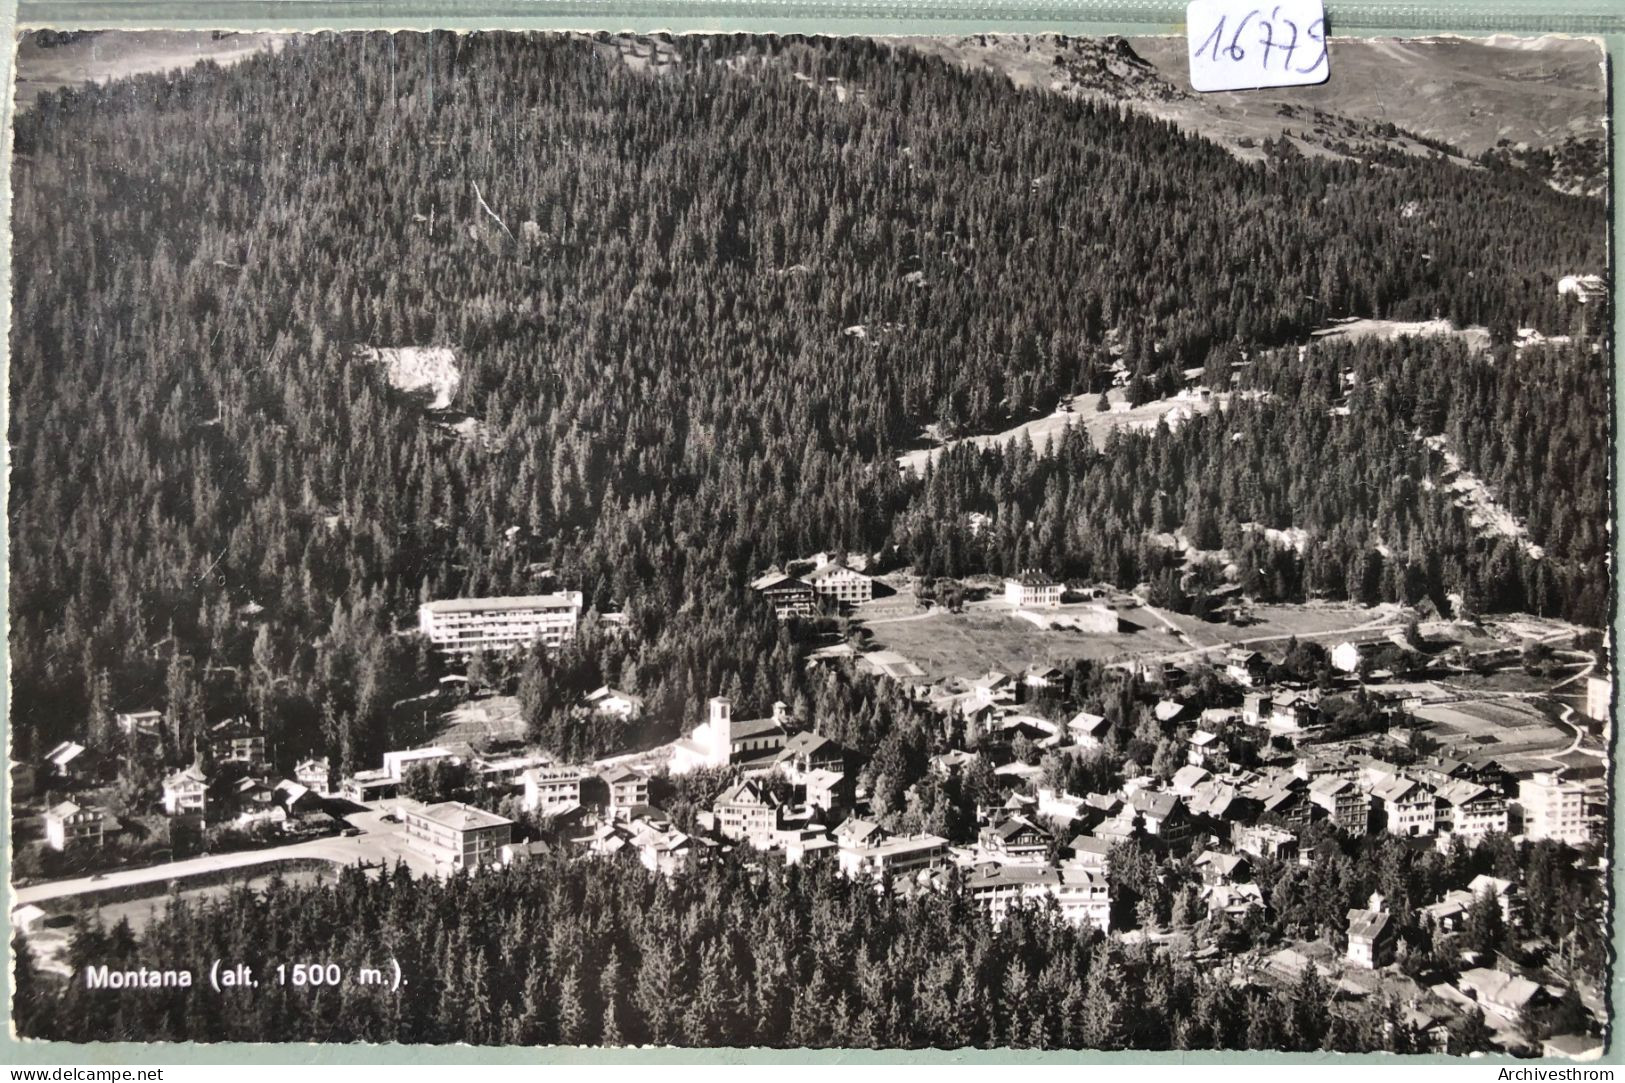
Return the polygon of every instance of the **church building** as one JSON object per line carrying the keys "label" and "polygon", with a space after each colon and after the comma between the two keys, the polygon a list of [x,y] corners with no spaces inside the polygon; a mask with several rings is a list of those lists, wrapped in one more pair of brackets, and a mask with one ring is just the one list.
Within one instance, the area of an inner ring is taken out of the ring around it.
{"label": "church building", "polygon": [[771,762],[785,746],[789,733],[789,717],[784,702],[775,702],[771,717],[749,720],[736,720],[731,717],[731,702],[725,697],[714,697],[708,701],[708,720],[696,728],[690,736],[675,743],[670,769],[673,774],[682,774],[699,768]]}

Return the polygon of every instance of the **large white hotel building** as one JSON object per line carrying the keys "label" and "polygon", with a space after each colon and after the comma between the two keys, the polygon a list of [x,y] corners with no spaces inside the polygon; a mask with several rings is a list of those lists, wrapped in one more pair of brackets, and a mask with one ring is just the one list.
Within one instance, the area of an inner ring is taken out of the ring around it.
{"label": "large white hotel building", "polygon": [[1577,846],[1588,842],[1589,836],[1585,805],[1585,787],[1581,782],[1565,780],[1559,772],[1537,772],[1531,778],[1520,781],[1519,802],[1524,809],[1524,834],[1530,840],[1555,839]]}
{"label": "large white hotel building", "polygon": [[583,601],[580,591],[564,591],[545,595],[440,600],[423,604],[419,611],[420,631],[442,651],[464,657],[482,650],[505,650],[528,645],[539,640],[554,649],[574,636]]}

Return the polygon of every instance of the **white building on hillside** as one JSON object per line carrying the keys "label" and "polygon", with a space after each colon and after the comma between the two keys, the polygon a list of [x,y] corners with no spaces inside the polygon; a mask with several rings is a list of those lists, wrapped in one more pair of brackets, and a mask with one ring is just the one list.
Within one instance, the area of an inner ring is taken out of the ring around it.
{"label": "white building on hillside", "polygon": [[947,856],[948,842],[940,836],[926,835],[888,838],[868,846],[847,838],[839,838],[838,862],[842,873],[851,878],[896,876],[933,868],[944,862]]}
{"label": "white building on hillside", "polygon": [[71,741],[64,741],[53,748],[46,756],[45,766],[55,778],[65,781],[75,780],[83,776],[91,759],[84,745]]}
{"label": "white building on hillside", "polygon": [[1432,790],[1415,780],[1398,774],[1385,774],[1374,782],[1369,791],[1375,811],[1380,813],[1386,833],[1397,836],[1412,837],[1430,836],[1434,833],[1437,821],[1437,800]]}
{"label": "white building on hillside", "polygon": [[167,815],[203,815],[207,807],[209,781],[200,764],[194,763],[188,767],[172,773],[162,781],[162,802]]}
{"label": "white building on hillside", "polygon": [[444,802],[427,806],[403,807],[402,814],[407,845],[440,865],[468,868],[501,861],[500,850],[512,841],[513,820],[458,802]]}
{"label": "white building on hillside", "polygon": [[419,628],[442,652],[462,658],[479,651],[521,648],[539,641],[554,649],[574,637],[584,598],[578,590],[544,595],[440,600],[426,603],[419,608]]}
{"label": "white building on hillside", "polygon": [[46,843],[56,851],[101,847],[108,836],[117,835],[119,823],[100,806],[83,806],[66,801],[53,806],[44,815]]}
{"label": "white building on hillside", "polygon": [[1104,933],[1108,930],[1110,913],[1110,888],[1104,871],[1077,863],[1069,863],[1059,867],[1044,865],[1029,866],[989,864],[977,870],[966,882],[971,898],[988,914],[994,925],[1001,923],[1011,910],[1021,907],[1043,908],[1051,897],[1055,899],[1062,919],[1075,926],[1094,926]]}
{"label": "white building on hillside", "polygon": [[1444,842],[1451,833],[1459,836],[1475,847],[1489,833],[1506,833],[1508,829],[1508,808],[1506,800],[1486,787],[1464,780],[1454,780],[1438,788],[1436,827]]}
{"label": "white building on hillside", "polygon": [[1564,780],[1559,772],[1539,772],[1520,782],[1518,798],[1524,812],[1524,836],[1531,840],[1556,839],[1574,845],[1581,845],[1590,839],[1585,813],[1585,786],[1581,782]]}
{"label": "white building on hillside", "polygon": [[120,731],[129,736],[157,736],[163,722],[163,716],[160,711],[152,709],[129,712],[119,712],[115,714],[115,721]]}
{"label": "white building on hillside", "polygon": [[1558,296],[1570,296],[1580,303],[1587,303],[1594,299],[1606,296],[1607,290],[1606,280],[1600,275],[1594,274],[1565,275],[1558,281],[1557,290]]}
{"label": "white building on hillside", "polygon": [[641,715],[644,705],[642,698],[632,694],[606,685],[601,687],[585,696],[585,705],[596,713],[628,719]]}
{"label": "white building on hillside", "polygon": [[772,717],[751,720],[736,720],[732,718],[730,701],[723,697],[714,697],[708,701],[708,718],[688,736],[674,743],[670,767],[671,774],[683,774],[696,769],[770,761],[784,748],[789,735],[790,722],[786,705],[780,702],[774,704]]}
{"label": "white building on hillside", "polygon": [[1342,672],[1351,674],[1359,671],[1363,658],[1363,653],[1359,645],[1349,641],[1344,641],[1333,647],[1330,653],[1330,660],[1334,668]]}
{"label": "white building on hillside", "polygon": [[1039,607],[1052,608],[1060,605],[1063,589],[1060,583],[1037,571],[1027,570],[1017,577],[1007,578],[1004,582],[1004,597],[1007,602],[1022,609]]}
{"label": "white building on hillside", "polygon": [[390,751],[383,753],[383,770],[389,778],[397,782],[404,780],[406,772],[412,767],[430,765],[437,762],[458,763],[458,757],[449,750],[437,746],[419,749]]}
{"label": "white building on hillside", "polygon": [[545,814],[552,814],[580,804],[583,773],[579,768],[567,766],[540,766],[527,771],[521,776],[524,788],[522,803],[525,810]]}
{"label": "white building on hillside", "polygon": [[297,764],[292,777],[301,785],[319,794],[326,795],[332,791],[332,773],[329,759],[325,756],[318,758],[308,758]]}
{"label": "white building on hillside", "polygon": [[802,577],[817,592],[846,605],[858,605],[869,602],[873,596],[873,580],[868,576],[854,570],[841,563],[832,562],[824,565]]}
{"label": "white building on hillside", "polygon": [[1586,680],[1586,692],[1584,712],[1586,716],[1595,721],[1605,721],[1609,718],[1612,701],[1612,683],[1608,677],[1588,676]]}

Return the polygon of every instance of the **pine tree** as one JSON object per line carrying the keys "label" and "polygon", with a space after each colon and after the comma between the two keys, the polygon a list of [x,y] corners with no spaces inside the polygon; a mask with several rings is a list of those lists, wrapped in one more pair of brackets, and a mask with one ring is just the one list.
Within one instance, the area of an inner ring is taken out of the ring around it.
{"label": "pine tree", "polygon": [[85,731],[91,744],[99,754],[104,754],[110,749],[116,734],[113,711],[111,679],[106,669],[96,670],[89,692]]}
{"label": "pine tree", "polygon": [[1101,942],[1093,952],[1086,981],[1086,992],[1083,1004],[1081,1035],[1085,1047],[1093,1049],[1119,1049],[1124,1047],[1126,1034],[1124,996],[1126,984],[1124,971],[1108,942]]}
{"label": "pine tree", "polygon": [[1468,908],[1463,925],[1463,943],[1471,950],[1477,953],[1481,960],[1492,961],[1505,940],[1506,930],[1499,900],[1493,890],[1487,889],[1478,894]]}
{"label": "pine tree", "polygon": [[625,1045],[628,1039],[622,1025],[622,1013],[621,966],[618,952],[613,947],[600,979],[600,994],[604,1004],[603,1015],[599,1040],[603,1045],[613,1047]]}
{"label": "pine tree", "polygon": [[[572,965],[560,981],[555,1000],[557,1007],[557,1034],[559,1043],[565,1045],[581,1045],[586,1041],[585,1018],[583,1009],[581,987],[577,967]],[[527,995],[527,1008],[529,999]]]}

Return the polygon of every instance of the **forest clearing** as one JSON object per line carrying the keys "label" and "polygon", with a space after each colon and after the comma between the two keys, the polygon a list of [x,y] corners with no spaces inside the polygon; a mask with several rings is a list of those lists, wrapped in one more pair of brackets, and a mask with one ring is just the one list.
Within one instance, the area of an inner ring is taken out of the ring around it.
{"label": "forest clearing", "polygon": [[1345,635],[1356,641],[1386,637],[1389,628],[1402,625],[1406,619],[1401,607],[1388,603],[1371,608],[1332,602],[1309,602],[1302,604],[1256,605],[1247,609],[1247,620],[1241,623],[1205,620],[1186,614],[1162,610],[1165,618],[1186,633],[1195,644],[1210,646],[1268,641],[1290,636],[1330,639]]}
{"label": "forest clearing", "polygon": [[958,614],[939,612],[914,620],[896,620],[873,628],[876,646],[898,652],[924,670],[930,682],[955,677],[973,678],[994,669],[1009,673],[1020,673],[1028,666],[1042,663],[1062,666],[1075,659],[1106,660],[1127,655],[1181,650],[1185,645],[1148,615],[1136,610],[1123,611],[1122,631],[1113,635],[1089,634],[1066,630],[1041,630],[1018,618],[1002,603],[990,603],[987,607],[973,606]]}
{"label": "forest clearing", "polygon": [[1549,756],[1568,750],[1574,738],[1574,730],[1555,721],[1553,709],[1545,709],[1530,700],[1507,695],[1467,699],[1452,703],[1425,706],[1415,712],[1419,731],[1440,745],[1444,754],[1476,765],[1492,760],[1509,771],[1550,770],[1554,765]]}
{"label": "forest clearing", "polygon": [[1444,463],[1436,481],[1429,479],[1424,481],[1423,488],[1441,487],[1454,498],[1454,503],[1466,511],[1471,525],[1481,531],[1483,536],[1507,538],[1517,543],[1530,558],[1541,559],[1545,550],[1530,540],[1527,526],[1501,502],[1488,484],[1464,466],[1460,456],[1448,447],[1445,435],[1436,435],[1424,438],[1424,443],[1432,450],[1440,454]]}
{"label": "forest clearing", "polygon": [[1414,320],[1410,321],[1353,317],[1335,321],[1330,326],[1312,332],[1312,340],[1348,339],[1355,341],[1374,339],[1383,341],[1419,337],[1457,337],[1475,351],[1482,351],[1490,346],[1490,335],[1486,328],[1479,326],[1457,327],[1448,319]]}
{"label": "forest clearing", "polygon": [[[1153,430],[1164,421],[1174,428],[1194,415],[1227,408],[1228,393],[1200,394],[1186,392],[1131,405],[1126,387],[1114,387],[1100,393],[1083,393],[1068,397],[1050,414],[1023,422],[998,432],[965,437],[940,443],[934,447],[911,450],[898,458],[898,464],[905,471],[923,474],[928,463],[934,462],[946,448],[968,443],[979,448],[1001,447],[1026,439],[1030,439],[1038,455],[1048,454],[1053,440],[1060,439],[1071,426],[1081,426],[1098,447],[1114,429],[1142,431]],[[1111,407],[1108,411],[1098,411],[1097,404],[1103,393]]]}
{"label": "forest clearing", "polygon": [[461,378],[456,351],[446,346],[425,346],[421,347],[374,347],[361,349],[357,355],[365,363],[381,366],[390,385],[403,393],[429,396],[427,408],[431,410],[445,410],[452,406]]}

